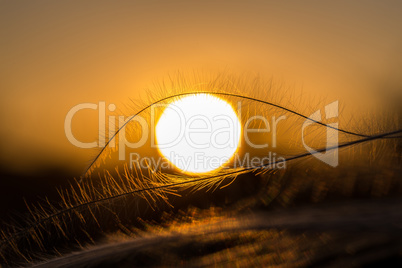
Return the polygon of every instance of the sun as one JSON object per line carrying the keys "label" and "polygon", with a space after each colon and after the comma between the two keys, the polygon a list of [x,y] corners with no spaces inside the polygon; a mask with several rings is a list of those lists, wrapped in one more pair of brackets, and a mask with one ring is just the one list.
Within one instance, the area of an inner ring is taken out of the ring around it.
{"label": "sun", "polygon": [[230,104],[222,99],[210,94],[196,94],[183,97],[167,105],[160,118],[156,126],[156,142],[159,150],[163,157],[169,161],[174,167],[185,173],[205,173],[218,169],[231,160],[239,145],[241,133],[241,125],[236,113]]}

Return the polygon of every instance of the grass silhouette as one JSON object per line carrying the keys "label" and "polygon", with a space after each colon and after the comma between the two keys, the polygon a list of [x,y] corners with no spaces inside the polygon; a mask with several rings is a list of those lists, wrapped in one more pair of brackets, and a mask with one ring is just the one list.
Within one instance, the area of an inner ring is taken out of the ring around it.
{"label": "grass silhouette", "polygon": [[[70,189],[59,189],[60,202],[55,204],[47,200],[37,205],[27,204],[31,216],[24,218],[24,223],[14,224],[1,231],[0,255],[4,264],[28,263],[41,258],[41,252],[52,252],[57,255],[58,250],[72,245],[79,245],[86,241],[94,241],[102,233],[112,231],[117,228],[130,234],[130,220],[141,216],[142,211],[148,209],[155,210],[163,206],[172,207],[171,196],[181,196],[187,191],[194,193],[203,190],[207,191],[226,187],[241,175],[250,174],[259,175],[273,172],[267,167],[282,162],[291,162],[311,158],[312,153],[301,153],[288,156],[282,160],[278,160],[256,167],[245,166],[233,168],[226,168],[206,174],[197,176],[192,176],[184,174],[176,174],[155,170],[150,164],[148,169],[144,170],[135,167],[131,171],[126,162],[123,166],[116,166],[112,169],[108,167],[103,168],[101,163],[106,161],[110,154],[108,147],[112,140],[117,138],[120,131],[127,126],[130,121],[140,114],[150,109],[153,105],[192,94],[206,93],[244,100],[284,111],[304,120],[308,120],[325,129],[330,128],[344,134],[349,140],[352,135],[355,139],[345,141],[338,146],[319,148],[315,153],[327,152],[332,150],[351,148],[356,145],[369,143],[382,140],[388,147],[393,148],[397,145],[402,129],[373,134],[364,134],[353,131],[335,128],[324,123],[312,119],[303,113],[279,104],[254,97],[236,93],[208,90],[177,93],[168,92],[168,96],[150,102],[129,118],[116,132],[96,156],[80,179],[72,182]],[[376,150],[382,149],[380,145]]]}

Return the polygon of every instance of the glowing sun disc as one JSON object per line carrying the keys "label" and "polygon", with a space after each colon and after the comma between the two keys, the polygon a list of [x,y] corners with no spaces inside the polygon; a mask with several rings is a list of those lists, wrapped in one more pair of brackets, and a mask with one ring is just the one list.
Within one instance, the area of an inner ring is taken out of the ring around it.
{"label": "glowing sun disc", "polygon": [[156,126],[156,140],[159,151],[172,164],[177,168],[184,172],[191,173],[205,173],[219,168],[226,163],[232,158],[238,147],[240,141],[241,129],[241,125],[236,113],[233,109],[231,105],[222,99],[209,94],[194,94],[179,99],[169,104],[163,112]]}

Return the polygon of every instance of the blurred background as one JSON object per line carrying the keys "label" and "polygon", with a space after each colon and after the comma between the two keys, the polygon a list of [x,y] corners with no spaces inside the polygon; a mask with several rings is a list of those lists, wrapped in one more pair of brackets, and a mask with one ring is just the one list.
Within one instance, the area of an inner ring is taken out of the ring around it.
{"label": "blurred background", "polygon": [[[379,106],[394,109],[402,99],[402,49],[402,3],[398,1],[218,1],[103,1],[0,0],[0,161],[1,165],[0,200],[2,211],[14,204],[17,209],[23,207],[22,195],[29,199],[51,191],[54,185],[61,185],[68,179],[79,176],[98,149],[79,149],[67,140],[64,130],[65,116],[72,107],[81,103],[112,103],[122,110],[132,100],[139,99],[153,83],[177,71],[193,71],[251,73],[268,79],[272,77],[311,94],[341,101],[344,106],[367,111]],[[98,113],[94,109],[78,112],[73,121],[73,132],[77,139],[86,142],[96,141],[98,136]]]}

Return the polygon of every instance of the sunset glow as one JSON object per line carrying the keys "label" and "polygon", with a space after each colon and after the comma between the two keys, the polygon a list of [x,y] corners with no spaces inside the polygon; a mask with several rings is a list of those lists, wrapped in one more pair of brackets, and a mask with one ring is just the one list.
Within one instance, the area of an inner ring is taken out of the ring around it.
{"label": "sunset glow", "polygon": [[217,169],[230,160],[237,149],[239,144],[241,130],[241,126],[238,117],[230,104],[223,100],[212,95],[206,94],[198,94],[185,97],[173,102],[167,106],[157,124],[156,129],[156,137],[158,148],[162,155],[181,171],[193,173],[199,173],[208,172]]}

